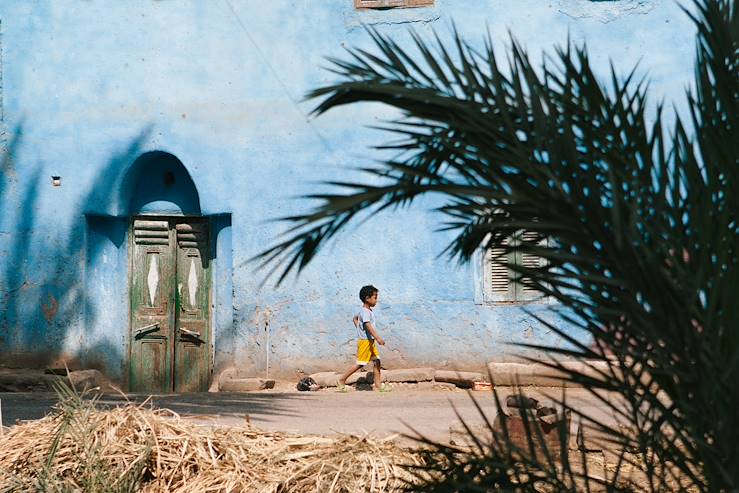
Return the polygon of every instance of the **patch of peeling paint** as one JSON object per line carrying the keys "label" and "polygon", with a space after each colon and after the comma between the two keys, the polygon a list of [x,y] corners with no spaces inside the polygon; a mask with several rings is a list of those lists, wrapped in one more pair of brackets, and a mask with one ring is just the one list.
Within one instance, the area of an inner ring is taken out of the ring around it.
{"label": "patch of peeling paint", "polygon": [[352,10],[345,15],[345,24],[350,31],[359,28],[370,26],[376,27],[381,26],[412,25],[424,25],[433,23],[437,21],[441,18],[440,12],[435,8],[408,8],[410,9],[372,10]]}
{"label": "patch of peeling paint", "polygon": [[42,303],[41,308],[44,317],[48,323],[51,323],[58,312],[59,304],[55,297],[49,293],[47,303]]}
{"label": "patch of peeling paint", "polygon": [[587,19],[591,18],[603,23],[609,23],[625,15],[640,14],[646,14],[655,8],[657,0],[629,0],[607,1],[581,0],[558,0],[558,11],[563,14],[575,19]]}

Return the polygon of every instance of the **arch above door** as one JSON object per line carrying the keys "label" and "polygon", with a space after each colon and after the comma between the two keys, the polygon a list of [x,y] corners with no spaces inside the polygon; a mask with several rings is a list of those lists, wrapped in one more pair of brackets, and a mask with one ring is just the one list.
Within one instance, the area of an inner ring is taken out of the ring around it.
{"label": "arch above door", "polygon": [[188,171],[180,160],[172,154],[161,151],[151,151],[141,155],[132,163],[124,180],[120,191],[124,196],[122,201],[126,206],[127,215],[142,214],[172,214],[201,216],[201,208],[199,194],[196,186]]}

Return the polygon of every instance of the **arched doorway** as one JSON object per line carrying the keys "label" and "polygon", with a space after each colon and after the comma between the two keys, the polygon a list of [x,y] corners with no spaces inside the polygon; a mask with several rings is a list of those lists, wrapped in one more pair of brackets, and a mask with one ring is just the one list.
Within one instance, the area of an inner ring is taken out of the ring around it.
{"label": "arched doorway", "polygon": [[128,209],[131,213],[129,225],[129,293],[130,301],[128,345],[128,387],[133,392],[194,392],[207,390],[211,364],[211,289],[213,252],[210,219],[201,215],[199,196],[194,183],[183,164],[174,155],[157,151],[143,154],[133,163],[124,186],[130,197]]}

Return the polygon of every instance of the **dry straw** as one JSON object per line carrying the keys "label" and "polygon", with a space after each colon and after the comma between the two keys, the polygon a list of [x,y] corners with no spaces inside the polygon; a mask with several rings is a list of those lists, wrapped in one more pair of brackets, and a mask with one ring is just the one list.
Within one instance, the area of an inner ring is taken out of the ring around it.
{"label": "dry straw", "polygon": [[67,390],[54,413],[40,420],[18,424],[10,428],[0,440],[0,492],[61,491],[227,492],[386,492],[403,491],[410,476],[404,465],[421,465],[417,454],[389,440],[374,440],[367,437],[347,436],[334,437],[306,436],[261,431],[247,425],[243,428],[200,426],[182,419],[172,411],[130,404],[110,409],[98,409],[94,400],[84,399]]}

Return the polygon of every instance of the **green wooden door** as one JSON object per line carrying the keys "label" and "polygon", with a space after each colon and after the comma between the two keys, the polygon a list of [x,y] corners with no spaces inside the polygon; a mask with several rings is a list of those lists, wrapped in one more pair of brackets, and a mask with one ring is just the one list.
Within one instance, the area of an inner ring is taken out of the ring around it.
{"label": "green wooden door", "polygon": [[210,256],[208,224],[205,219],[137,217],[132,224],[132,244],[130,289],[131,297],[131,316],[129,376],[129,390],[136,392],[190,392],[207,390],[210,370],[210,323]]}
{"label": "green wooden door", "polygon": [[172,389],[172,361],[174,318],[173,304],[174,290],[174,274],[175,265],[173,233],[167,220],[135,219],[132,227],[131,294],[130,371],[129,378],[129,387],[130,391],[153,392],[166,392]]}
{"label": "green wooden door", "polygon": [[190,220],[176,224],[176,308],[175,320],[176,328],[174,388],[175,392],[191,392],[206,391],[208,387],[209,366],[210,276],[209,233],[206,221]]}

